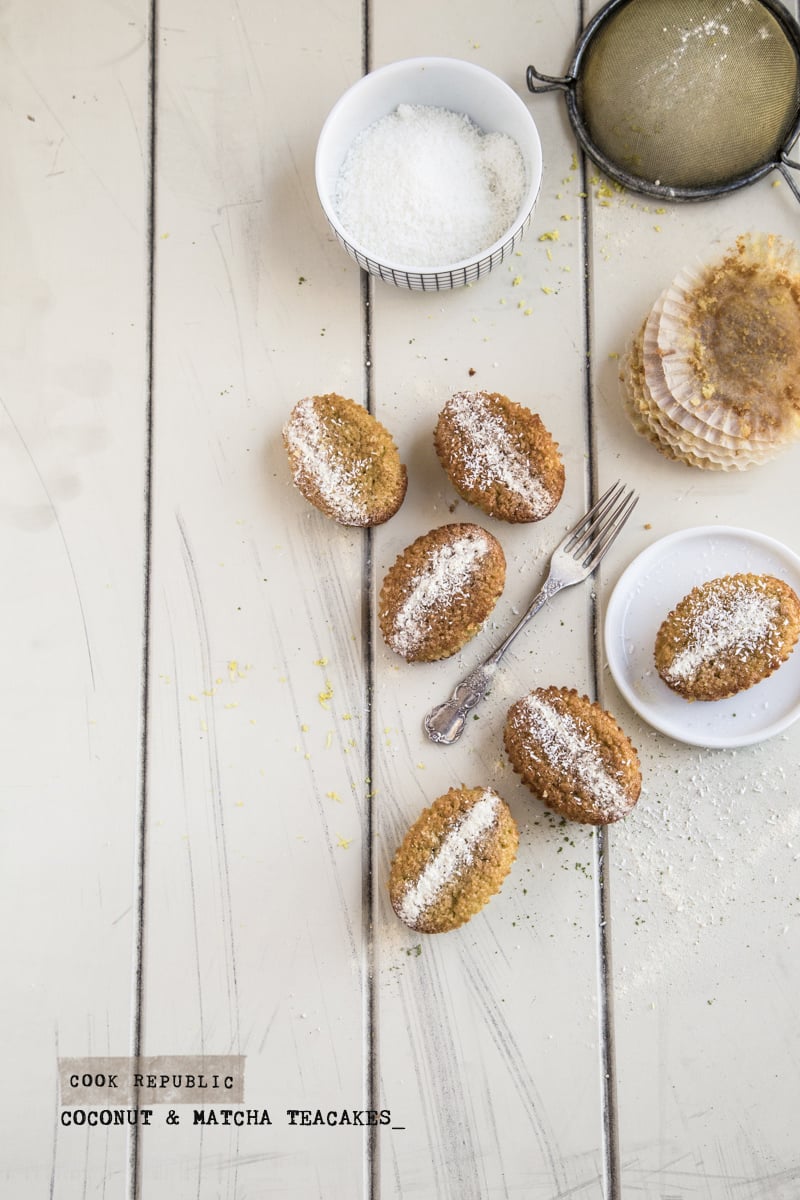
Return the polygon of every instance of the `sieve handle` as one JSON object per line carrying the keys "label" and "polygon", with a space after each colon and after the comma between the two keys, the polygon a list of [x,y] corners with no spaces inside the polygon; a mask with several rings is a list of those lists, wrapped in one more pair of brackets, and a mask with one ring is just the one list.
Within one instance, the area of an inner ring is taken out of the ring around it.
{"label": "sieve handle", "polygon": [[527,85],[530,91],[537,94],[556,90],[570,91],[576,81],[573,76],[559,77],[548,76],[538,71],[531,65],[527,67],[526,77]]}
{"label": "sieve handle", "polygon": [[800,187],[788,168],[792,168],[796,170],[800,170],[800,163],[790,160],[787,155],[783,153],[776,165],[788,184],[795,198],[800,202]]}

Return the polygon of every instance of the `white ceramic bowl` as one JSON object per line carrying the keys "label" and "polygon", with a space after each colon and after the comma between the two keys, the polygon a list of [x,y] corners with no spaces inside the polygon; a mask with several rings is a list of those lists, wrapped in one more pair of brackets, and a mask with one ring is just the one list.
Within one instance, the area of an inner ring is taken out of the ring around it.
{"label": "white ceramic bowl", "polygon": [[[451,58],[430,57],[402,60],[368,73],[349,89],[334,106],[324,124],[318,142],[315,166],[317,192],[327,219],[339,242],[362,269],[396,286],[425,291],[452,289],[478,280],[514,251],[531,220],[542,178],[541,146],[536,126],[524,102],[504,81],[478,65]],[[525,163],[526,179],[522,200],[514,221],[499,239],[470,258],[444,266],[421,263],[392,263],[378,260],[368,246],[360,245],[340,223],[334,205],[336,183],[344,159],[355,138],[371,125],[396,109],[399,104],[428,105],[468,115],[484,132],[504,132],[515,140]]]}

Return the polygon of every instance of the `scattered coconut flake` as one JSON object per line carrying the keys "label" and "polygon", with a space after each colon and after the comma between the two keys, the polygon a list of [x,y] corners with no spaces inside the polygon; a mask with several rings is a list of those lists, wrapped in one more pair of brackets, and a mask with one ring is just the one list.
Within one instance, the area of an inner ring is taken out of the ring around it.
{"label": "scattered coconut flake", "polygon": [[483,487],[498,482],[523,499],[538,518],[546,515],[552,507],[552,500],[539,478],[532,473],[530,461],[515,448],[505,423],[490,409],[482,394],[473,392],[457,392],[448,403],[445,410],[457,421],[458,433],[465,443],[467,453],[463,471],[465,484],[469,487]]}
{"label": "scattered coconut flake", "polygon": [[362,478],[369,465],[364,458],[346,458],[339,450],[330,435],[327,422],[322,420],[312,397],[307,397],[298,402],[284,431],[289,446],[299,462],[300,469],[312,483],[325,502],[335,510],[344,523],[361,524],[369,517],[368,505],[360,495]]}
{"label": "scattered coconut flake", "polygon": [[430,616],[433,610],[446,604],[460,595],[466,595],[480,561],[489,551],[489,543],[483,535],[470,533],[436,548],[414,581],[412,589],[397,612],[392,632],[391,646],[398,653],[404,656],[414,652],[421,643],[430,626]]}
{"label": "scattered coconut flake", "polygon": [[779,603],[776,597],[768,596],[753,586],[741,582],[724,593],[710,593],[699,611],[692,616],[686,647],[676,655],[667,672],[669,679],[688,680],[706,663],[723,654],[733,654],[744,662],[768,639],[779,611]]}
{"label": "scattered coconut flake", "polygon": [[609,814],[615,817],[627,813],[630,807],[630,800],[617,780],[611,775],[594,742],[588,737],[571,714],[562,712],[535,694],[529,694],[523,701],[516,719],[524,731],[528,731],[541,745],[549,761],[556,769],[577,780],[578,784],[594,797],[600,806]]}
{"label": "scattered coconut flake", "polygon": [[436,852],[427,863],[417,880],[409,885],[400,903],[398,914],[405,923],[414,925],[420,918],[437,900],[445,887],[471,864],[478,844],[483,835],[496,824],[498,811],[498,796],[487,788],[478,800],[469,810],[449,831]]}

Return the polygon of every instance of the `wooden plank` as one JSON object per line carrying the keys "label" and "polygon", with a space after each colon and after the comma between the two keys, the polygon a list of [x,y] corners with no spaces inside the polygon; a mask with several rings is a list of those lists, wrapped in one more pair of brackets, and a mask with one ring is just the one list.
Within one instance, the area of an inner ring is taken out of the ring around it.
{"label": "wooden plank", "polygon": [[126,1131],[63,1127],[60,1122],[57,1057],[128,1053],[132,1018],[131,958],[134,939],[135,832],[138,797],[146,405],[147,53],[145,4],[128,4],[123,11],[91,1],[54,6],[35,2],[5,6],[0,52],[6,99],[2,111],[4,219],[0,228],[4,282],[0,345],[0,473],[2,477],[3,619],[2,749],[6,830],[2,877],[4,990],[2,1192],[16,1196],[124,1195]]}
{"label": "wooden plank", "polygon": [[[792,1116],[797,1089],[785,1066],[797,1052],[797,1035],[786,997],[796,992],[795,816],[790,782],[800,748],[798,727],[761,745],[730,751],[700,749],[679,744],[647,727],[628,707],[604,669],[601,694],[630,730],[642,756],[646,788],[637,811],[611,835],[614,989],[620,1143],[619,1195],[794,1196],[800,1173]],[[730,525],[763,532],[800,551],[790,497],[797,497],[797,449],[746,473],[704,472],[667,461],[633,432],[619,406],[618,361],[657,295],[682,266],[716,257],[742,233],[755,228],[796,238],[798,208],[787,187],[776,175],[726,198],[700,204],[666,204],[591,184],[591,286],[594,409],[601,483],[622,468],[642,492],[636,526],[626,544],[628,559],[668,532],[697,525]],[[606,572],[599,583],[604,602],[621,571]]]}
{"label": "wooden plank", "polygon": [[362,839],[366,794],[361,580],[364,533],[332,525],[292,488],[280,432],[293,404],[304,395],[336,391],[362,400],[361,284],[345,267],[316,200],[312,170],[316,136],[329,106],[361,70],[361,11],[317,13],[252,3],[200,6],[172,1],[161,6],[159,80],[153,607],[149,818],[145,958],[145,1048],[148,1053],[236,1053],[246,1056],[245,1105],[270,1114],[271,1126],[203,1128],[192,1126],[192,1109],[180,1109],[181,1127],[148,1129],[141,1148],[140,1181],[146,1195],[170,1195],[187,1186],[197,1196],[275,1193],[352,1198],[363,1177],[364,1129],[291,1126],[286,1110],[364,1108]]}
{"label": "wooden plank", "polygon": [[[595,899],[595,841],[589,828],[565,828],[513,777],[502,747],[502,724],[509,704],[537,684],[592,688],[589,588],[566,594],[544,612],[513,650],[495,688],[455,748],[432,746],[422,734],[421,718],[503,636],[544,577],[548,553],[586,504],[581,204],[562,111],[553,96],[535,104],[546,166],[540,201],[518,256],[470,289],[433,296],[408,295],[377,283],[372,292],[373,399],[378,416],[396,433],[410,468],[409,495],[399,514],[375,535],[375,587],[403,547],[427,529],[454,520],[475,520],[492,530],[505,548],[509,568],[506,589],[485,631],[453,659],[428,666],[405,664],[376,640],[375,735],[377,789],[378,1018],[381,1094],[403,1128],[380,1136],[380,1196],[595,1195],[604,1168]],[[507,799],[521,827],[521,848],[512,876],[484,913],[455,933],[427,939],[403,929],[385,901],[385,884],[390,860],[407,827],[436,796],[457,783],[493,786]],[[453,391],[467,388],[498,390],[538,411],[560,444],[568,475],[565,495],[556,513],[539,526],[507,526],[458,501],[436,459],[431,436],[440,407]],[[525,97],[525,68],[534,56],[541,69],[560,69],[563,45],[573,38],[578,18],[574,7],[539,4],[533,10],[465,8],[455,23],[444,10],[380,9],[372,19],[373,65],[423,53],[462,57],[491,69]]]}

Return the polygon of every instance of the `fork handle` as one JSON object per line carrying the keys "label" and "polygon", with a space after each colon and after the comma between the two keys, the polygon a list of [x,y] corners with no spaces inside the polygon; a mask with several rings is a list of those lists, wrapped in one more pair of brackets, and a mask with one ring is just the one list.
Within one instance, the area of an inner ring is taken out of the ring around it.
{"label": "fork handle", "polygon": [[424,719],[424,728],[429,738],[434,742],[448,745],[454,743],[460,736],[464,728],[469,712],[482,700],[489,688],[497,669],[499,659],[495,656],[491,658],[476,668],[459,683],[449,699],[433,708]]}
{"label": "fork handle", "polygon": [[463,731],[468,714],[485,696],[497,671],[501,659],[515,638],[550,597],[563,586],[563,582],[550,576],[510,633],[488,658],[459,683],[450,698],[430,711],[424,719],[423,725],[428,736],[433,742],[450,745],[457,741]]}

